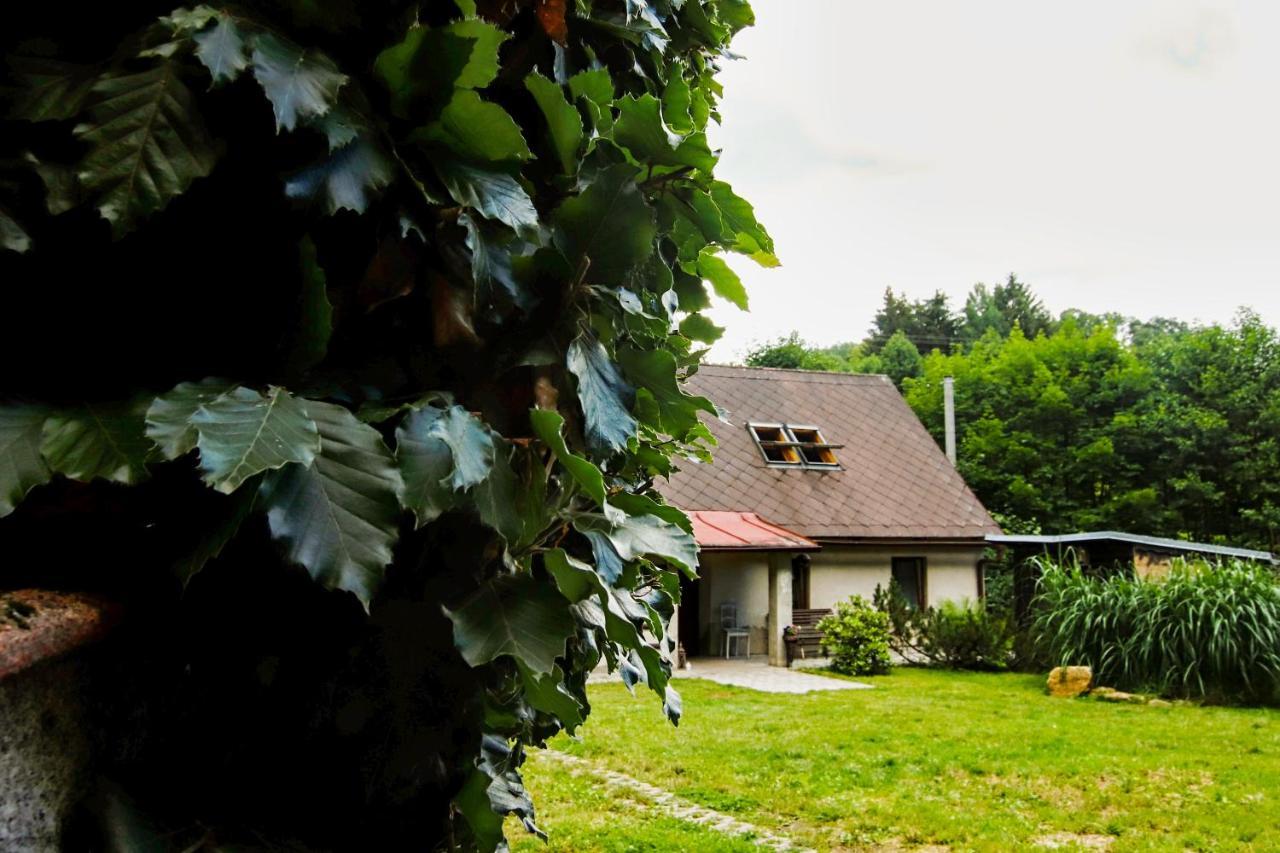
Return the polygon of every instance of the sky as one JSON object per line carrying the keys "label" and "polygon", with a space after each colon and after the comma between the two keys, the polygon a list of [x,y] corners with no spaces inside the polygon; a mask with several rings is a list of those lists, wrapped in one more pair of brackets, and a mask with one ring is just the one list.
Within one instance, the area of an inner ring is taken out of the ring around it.
{"label": "sky", "polygon": [[1078,0],[1068,3],[991,0],[753,0],[758,25],[739,34],[732,47],[743,59],[724,63],[722,124],[710,141],[723,152],[716,174],[752,203],[773,237],[783,266],[769,271],[736,256],[728,259],[749,287],[751,312],[718,303],[711,316],[728,330],[710,354],[714,361],[737,361],[754,345],[795,331],[820,346],[864,337],[887,286],[921,299],[940,289],[958,306],[975,282],[1001,283],[1011,271],[1030,284],[1054,314],[1066,308],[1228,323],[1239,306],[1250,306],[1273,326],[1280,323],[1280,4],[1271,0]]}

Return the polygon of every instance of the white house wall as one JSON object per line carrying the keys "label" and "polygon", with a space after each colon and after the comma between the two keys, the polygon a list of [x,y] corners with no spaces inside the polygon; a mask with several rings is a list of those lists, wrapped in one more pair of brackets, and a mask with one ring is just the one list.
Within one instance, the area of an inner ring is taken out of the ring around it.
{"label": "white house wall", "polygon": [[[976,599],[979,595],[978,564],[983,549],[974,547],[926,546],[886,547],[862,545],[852,546],[829,545],[811,554],[810,581],[810,607],[829,608],[853,595],[861,595],[870,601],[878,584],[886,587],[891,576],[892,557],[925,557],[927,566],[927,589],[929,605],[935,606],[946,600]],[[768,622],[768,552],[704,552],[701,557],[700,623],[703,627],[703,648],[687,650],[692,654],[721,654],[719,610],[721,602],[734,601],[738,609],[738,623],[751,629],[752,653],[763,654],[767,648],[766,629]]]}
{"label": "white house wall", "polygon": [[924,557],[926,561],[928,604],[936,606],[945,600],[977,599],[979,592],[977,565],[983,549],[945,546],[907,546],[901,547],[829,545],[811,555],[810,584],[810,606],[814,608],[830,608],[838,601],[846,600],[850,595],[860,595],[870,601],[877,586],[888,587],[893,557]]}

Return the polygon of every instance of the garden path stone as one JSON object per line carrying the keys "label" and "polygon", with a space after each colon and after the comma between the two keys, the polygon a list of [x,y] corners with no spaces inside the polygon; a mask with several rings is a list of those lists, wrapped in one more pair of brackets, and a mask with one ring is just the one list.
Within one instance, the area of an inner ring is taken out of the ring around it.
{"label": "garden path stone", "polygon": [[727,835],[743,837],[764,848],[793,853],[816,853],[809,848],[802,847],[793,840],[734,817],[683,799],[664,789],[602,766],[590,760],[551,749],[536,753],[538,759],[546,759],[559,763],[575,775],[591,775],[624,793],[638,794],[643,800],[642,807],[651,807],[670,817],[703,826]]}
{"label": "garden path stone", "polygon": [[[818,691],[871,689],[873,685],[844,679],[811,674],[800,670],[769,666],[764,656],[750,659],[692,658],[687,669],[673,671],[674,678],[699,678],[730,686],[740,687],[772,693],[803,694]],[[587,683],[597,683],[622,680],[617,672],[610,674],[603,667],[593,672]]]}

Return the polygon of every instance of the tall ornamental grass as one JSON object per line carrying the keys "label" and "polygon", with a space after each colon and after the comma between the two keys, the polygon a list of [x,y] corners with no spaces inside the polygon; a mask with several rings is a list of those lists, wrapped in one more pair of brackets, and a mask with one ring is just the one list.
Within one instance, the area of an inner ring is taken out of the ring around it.
{"label": "tall ornamental grass", "polygon": [[1249,703],[1280,703],[1280,579],[1272,568],[1243,561],[1216,563],[1177,560],[1166,578],[1142,581],[1126,573],[1104,578],[1086,576],[1077,566],[1043,563],[1038,593],[1033,604],[1033,634],[1041,650],[1055,663],[1092,666],[1096,683],[1178,697]]}

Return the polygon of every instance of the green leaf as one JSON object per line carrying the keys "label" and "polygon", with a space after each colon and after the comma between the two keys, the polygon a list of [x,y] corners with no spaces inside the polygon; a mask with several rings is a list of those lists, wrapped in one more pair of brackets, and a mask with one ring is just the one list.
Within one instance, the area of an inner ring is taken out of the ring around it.
{"label": "green leaf", "polygon": [[88,109],[87,121],[75,128],[76,136],[90,148],[79,169],[79,179],[87,190],[98,193],[97,208],[118,237],[133,229],[137,221],[162,209],[175,197],[185,191],[195,179],[209,175],[216,161],[215,151],[190,92],[179,78],[172,62],[162,62],[147,70],[135,74],[103,76],[93,87],[93,99]]}
{"label": "green leaf", "polygon": [[581,117],[576,109],[568,102],[560,85],[534,72],[525,78],[525,85],[538,104],[546,121],[553,149],[556,153],[563,171],[570,175],[575,174],[578,166],[578,155],[583,139],[583,129]]}
{"label": "green leaf", "polygon": [[655,425],[674,437],[683,437],[698,424],[697,412],[701,410],[712,414],[716,413],[714,405],[704,397],[696,397],[685,394],[679,386],[676,377],[677,366],[674,354],[665,350],[643,350],[633,347],[626,347],[619,350],[618,359],[630,379],[651,394],[657,407],[660,422]]}
{"label": "green leaf", "polygon": [[698,547],[691,533],[678,526],[653,515],[628,515],[607,534],[622,559],[628,561],[644,556],[656,556],[665,558],[676,564],[693,576],[698,565]]}
{"label": "green leaf", "polygon": [[230,496],[216,498],[221,502],[220,513],[213,517],[205,516],[201,519],[204,524],[200,538],[194,547],[174,564],[173,570],[184,588],[211,560],[215,559],[237,534],[244,521],[255,507],[259,491],[251,488],[238,491]]}
{"label": "green leaf", "polygon": [[604,596],[607,591],[599,575],[591,566],[568,555],[563,549],[556,548],[543,552],[543,564],[556,583],[561,593],[571,602],[579,602],[591,596]]}
{"label": "green leaf", "polygon": [[288,179],[285,184],[285,193],[289,198],[306,199],[323,198],[330,213],[346,209],[362,214],[367,207],[369,193],[386,187],[393,178],[391,164],[377,147],[366,138],[361,137],[329,153],[325,160]]}
{"label": "green leaf", "polygon": [[200,407],[215,400],[236,387],[234,383],[213,377],[194,382],[183,382],[170,391],[155,398],[146,412],[146,435],[155,443],[164,459],[171,460],[181,457],[196,447],[198,433],[191,420]]}
{"label": "green leaf", "polygon": [[557,718],[568,734],[572,735],[575,729],[583,723],[583,709],[576,698],[570,694],[564,683],[564,674],[559,666],[554,667],[551,673],[544,675],[537,675],[520,663],[519,668],[524,686],[526,702],[537,710]]}
{"label": "green leaf", "polygon": [[0,207],[0,247],[20,254],[25,253],[31,248],[31,240],[25,229],[2,207]]}
{"label": "green leaf", "polygon": [[635,182],[637,170],[629,164],[618,164],[603,170],[582,193],[563,202],[553,215],[555,244],[573,267],[577,269],[584,259],[588,262],[587,279],[592,282],[612,286],[623,285],[628,272],[651,255],[656,231],[653,214]]}
{"label": "green leaf", "polygon": [[[80,203],[83,195],[75,168],[59,163],[41,161],[28,151],[24,156],[24,160],[35,170],[45,187],[45,200],[46,208],[51,215],[59,215],[72,209]],[[3,212],[0,209],[0,232],[4,231]]]}
{"label": "green leaf", "polygon": [[644,94],[638,98],[629,95],[615,102],[620,112],[612,133],[614,141],[628,149],[636,159],[659,165],[678,166],[690,166],[708,173],[714,169],[717,159],[709,148],[705,134],[699,130],[684,137],[673,133],[662,119],[660,102],[652,95]]}
{"label": "green leaf", "polygon": [[49,481],[51,473],[41,454],[43,427],[49,412],[45,407],[26,404],[0,404],[0,518],[11,513],[31,489]]}
{"label": "green leaf", "polygon": [[519,126],[501,106],[484,100],[473,90],[459,89],[453,96],[442,112],[438,120],[414,132],[410,138],[416,141],[442,144],[460,157],[472,161],[499,163],[528,160],[532,157]]}
{"label": "green leaf", "polygon": [[585,98],[600,107],[608,107],[612,105],[615,95],[614,87],[607,68],[602,67],[580,72],[570,77],[568,83],[572,97],[576,100],[580,98]]}
{"label": "green leaf", "polygon": [[688,84],[680,73],[673,73],[669,78],[662,96],[662,116],[670,127],[678,133],[690,133],[696,129],[690,115],[690,111],[692,100],[691,90]]}
{"label": "green leaf", "polygon": [[278,133],[281,129],[293,131],[300,120],[317,119],[327,114],[335,105],[339,91],[349,78],[340,72],[328,57],[316,51],[306,51],[269,33],[263,33],[254,38],[252,55],[253,73],[273,107]]}
{"label": "green leaf", "polygon": [[661,503],[646,495],[633,492],[620,492],[610,496],[610,504],[623,510],[630,515],[653,515],[677,526],[689,533],[693,532],[692,523],[686,514],[676,507]]}
{"label": "green leaf", "polygon": [[432,428],[442,415],[441,411],[433,407],[428,407],[410,414],[396,431],[396,456],[405,483],[404,506],[413,512],[420,527],[434,520],[457,503],[457,497],[449,481],[453,470],[453,455],[448,443]]}
{"label": "green leaf", "polygon": [[722,216],[725,225],[738,235],[739,244],[735,249],[751,257],[763,266],[772,267],[779,265],[775,255],[773,241],[765,230],[756,220],[752,206],[746,201],[735,194],[729,184],[719,181],[713,181],[711,187],[711,196]]}
{"label": "green leaf", "polygon": [[618,583],[626,569],[624,562],[612,542],[607,532],[607,523],[600,529],[589,529],[575,522],[575,526],[588,541],[592,548],[596,571],[606,584],[612,585]]}
{"label": "green leaf", "polygon": [[634,390],[623,378],[601,343],[592,336],[581,334],[568,346],[567,367],[578,379],[578,395],[585,417],[585,436],[589,445],[614,451],[625,450],[628,439],[636,435],[637,425],[629,410],[634,400]]}
{"label": "green leaf", "polygon": [[508,545],[513,546],[522,539],[526,528],[526,518],[522,511],[528,509],[521,493],[521,484],[511,464],[511,447],[498,439],[492,466],[486,478],[475,486],[473,496],[481,520],[502,535]]}
{"label": "green leaf", "polygon": [[536,675],[550,674],[554,670],[556,658],[565,654],[566,639],[575,632],[575,623],[569,612],[567,600],[549,584],[538,582],[526,574],[504,575],[485,583],[455,610],[444,610],[453,623],[454,644],[468,665],[477,667],[503,656],[512,657]]}
{"label": "green leaf", "polygon": [[132,403],[113,403],[108,404],[84,404],[73,409],[52,411],[44,424],[41,451],[49,467],[53,470],[75,480],[87,482],[97,477],[132,486],[148,476],[145,465],[152,443],[146,438],[144,416],[139,406]]}
{"label": "green leaf", "polygon": [[476,486],[487,478],[493,466],[496,453],[493,435],[490,430],[461,407],[456,405],[444,410],[430,405],[412,413],[397,430],[397,455],[403,469],[406,484],[405,503],[416,514],[420,526],[434,519],[456,502],[454,494]]}
{"label": "green leaf", "polygon": [[278,469],[292,462],[309,466],[321,448],[321,438],[317,425],[300,402],[282,388],[273,386],[265,396],[249,388],[239,387],[202,405],[190,419],[198,433],[197,445],[205,482],[224,494],[230,494],[246,480],[262,471]]}
{"label": "green leaf", "polygon": [[474,209],[483,216],[503,223],[520,233],[536,233],[539,226],[538,213],[527,193],[512,176],[499,172],[486,171],[448,160],[434,160],[433,165],[451,195],[457,203]]}
{"label": "green leaf", "polygon": [[716,325],[705,315],[700,313],[693,313],[684,318],[681,322],[679,327],[681,334],[693,340],[709,344],[714,343],[721,338],[725,329]]}
{"label": "green leaf", "polygon": [[8,63],[18,84],[14,93],[9,115],[15,119],[33,122],[67,120],[75,118],[81,111],[97,78],[98,68],[76,65],[45,56],[15,55],[9,58]]}
{"label": "green leaf", "polygon": [[526,311],[532,304],[531,293],[517,280],[512,267],[513,242],[509,232],[493,233],[502,230],[464,213],[458,216],[458,223],[467,230],[466,242],[470,255],[473,281],[476,287],[476,303],[481,306],[490,304],[494,300],[496,292],[502,292],[515,306]]}
{"label": "green leaf", "polygon": [[415,101],[421,99],[429,101],[450,93],[456,88],[466,89],[485,88],[496,78],[499,68],[498,49],[510,35],[487,21],[470,18],[439,28],[415,27],[409,30],[403,41],[383,51],[375,62],[374,71],[383,81],[392,95],[393,112],[403,117],[413,109]]}
{"label": "green leaf", "polygon": [[310,369],[325,358],[332,331],[332,307],[328,297],[326,275],[318,260],[315,245],[309,235],[299,242],[299,258],[302,283],[296,322],[292,324],[293,338],[287,360],[287,371],[294,374],[300,374]]}
{"label": "green leaf", "polygon": [[286,544],[286,557],[303,566],[323,586],[353,592],[366,606],[377,591],[398,536],[401,494],[404,486],[394,460],[377,430],[359,421],[343,406],[309,400],[303,404],[319,431],[321,446],[310,467],[297,463],[271,473],[263,482],[262,497],[272,535]]}
{"label": "green leaf", "polygon": [[572,453],[567,446],[561,433],[563,418],[555,411],[540,409],[535,409],[530,411],[530,419],[535,435],[551,449],[558,460],[587,495],[601,505],[605,505],[605,491],[603,475],[597,467],[585,458]]}
{"label": "green leaf", "polygon": [[214,26],[196,33],[193,38],[196,44],[195,55],[211,73],[215,84],[234,80],[249,64],[245,41],[233,18],[219,11]]}
{"label": "green leaf", "polygon": [[748,310],[748,298],[745,288],[740,279],[724,260],[709,250],[703,250],[698,257],[697,266],[699,275],[710,282],[717,295],[731,302],[743,311]]}

